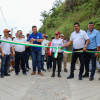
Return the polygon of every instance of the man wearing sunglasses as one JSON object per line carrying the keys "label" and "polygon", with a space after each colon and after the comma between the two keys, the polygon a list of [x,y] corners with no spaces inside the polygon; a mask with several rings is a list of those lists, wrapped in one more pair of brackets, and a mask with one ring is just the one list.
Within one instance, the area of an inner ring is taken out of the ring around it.
{"label": "man wearing sunglasses", "polygon": [[[8,74],[8,66],[9,66],[11,51],[14,57],[15,55],[14,48],[12,44],[8,43],[1,42],[0,48],[1,52],[1,78],[3,78],[5,76],[10,76],[10,74]],[[10,30],[6,29],[4,29],[3,34],[4,32],[4,37],[1,39],[12,41],[10,37],[9,39],[9,34]]]}

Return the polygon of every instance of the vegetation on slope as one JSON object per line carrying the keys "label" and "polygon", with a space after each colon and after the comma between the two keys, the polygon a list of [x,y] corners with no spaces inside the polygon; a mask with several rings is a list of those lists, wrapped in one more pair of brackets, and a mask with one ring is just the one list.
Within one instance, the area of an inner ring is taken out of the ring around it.
{"label": "vegetation on slope", "polygon": [[59,31],[66,36],[67,40],[69,40],[70,34],[74,31],[73,24],[75,22],[79,22],[81,26],[81,29],[86,30],[87,30],[88,23],[89,21],[93,21],[95,24],[95,29],[99,30],[100,32],[100,0],[65,0],[65,2],[61,2],[61,0],[56,0],[51,10],[48,12],[45,11],[41,13],[42,18],[41,20],[43,24],[39,30],[42,33],[46,33],[50,39],[51,36],[54,36],[54,34],[56,30]]}

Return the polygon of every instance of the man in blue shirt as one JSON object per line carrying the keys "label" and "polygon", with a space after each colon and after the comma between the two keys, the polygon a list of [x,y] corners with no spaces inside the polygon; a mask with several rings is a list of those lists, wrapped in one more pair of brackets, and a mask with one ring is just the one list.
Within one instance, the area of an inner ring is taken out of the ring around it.
{"label": "man in blue shirt", "polygon": [[[38,66],[38,73],[40,76],[44,76],[43,75],[41,72],[41,52],[42,48],[40,47],[31,47],[32,63],[33,69],[33,71],[31,75],[35,75],[36,71],[36,66]],[[33,33],[29,35],[28,41],[29,41],[34,44],[41,45],[41,43],[43,40],[42,34],[38,32],[37,31],[37,27],[36,26],[32,26],[32,29]]]}
{"label": "man in blue shirt", "polygon": [[[92,51],[99,51],[100,41],[100,35],[99,31],[95,30],[94,27],[94,23],[93,22],[89,22],[88,27],[89,31],[88,29],[87,34],[88,36],[90,41],[87,47],[86,46],[87,50]],[[94,76],[96,68],[96,59],[97,53],[87,53],[86,51],[85,56],[85,75],[84,73],[83,77],[89,77],[89,63],[91,58],[92,62],[92,67],[91,74],[89,79],[91,82],[94,78]]]}

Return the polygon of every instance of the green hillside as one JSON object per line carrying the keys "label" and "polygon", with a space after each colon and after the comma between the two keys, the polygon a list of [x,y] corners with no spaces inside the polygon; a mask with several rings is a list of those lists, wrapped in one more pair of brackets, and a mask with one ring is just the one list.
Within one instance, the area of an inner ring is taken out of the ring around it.
{"label": "green hillside", "polygon": [[42,33],[46,33],[50,39],[51,36],[54,36],[55,31],[59,31],[66,36],[67,40],[69,40],[70,34],[74,31],[73,24],[75,22],[79,22],[81,26],[81,29],[86,30],[87,30],[88,23],[89,21],[93,21],[95,24],[95,29],[99,30],[100,32],[100,0],[67,0],[63,3],[62,4],[61,0],[56,0],[51,10],[48,12],[45,11],[41,13],[42,18],[41,22],[42,20],[43,26],[38,30]]}
{"label": "green hillside", "polygon": [[43,25],[39,30],[40,32],[48,34],[49,37],[50,35],[50,37],[55,34],[53,33],[57,30],[66,35],[66,36],[68,39],[71,33],[74,29],[73,28],[73,23],[75,22],[79,22],[81,25],[81,29],[86,30],[87,30],[87,26],[89,21],[93,21],[95,24],[95,28],[99,30],[100,30],[100,0],[67,0],[63,3],[58,0],[58,3],[57,0],[56,1],[51,10],[48,12],[45,11],[41,13],[42,18],[43,17],[42,21]]}

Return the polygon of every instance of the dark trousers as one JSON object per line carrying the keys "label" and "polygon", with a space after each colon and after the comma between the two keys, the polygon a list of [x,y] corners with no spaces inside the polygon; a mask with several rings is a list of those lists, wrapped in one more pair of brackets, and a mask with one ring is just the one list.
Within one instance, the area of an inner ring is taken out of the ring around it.
{"label": "dark trousers", "polygon": [[[76,63],[77,58],[79,57],[80,63],[80,69],[79,76],[82,76],[84,69],[84,53],[74,52],[73,54],[72,52],[72,57],[71,66],[71,70],[70,75],[74,76],[75,63]],[[76,51],[78,50],[73,50]],[[79,48],[79,50],[80,50],[80,49]]]}
{"label": "dark trousers", "polygon": [[[86,52],[85,55],[85,74],[88,75],[89,75],[89,63],[91,58],[92,64],[92,68],[90,77],[94,77],[95,72],[96,68],[96,60],[95,53],[90,53]],[[96,51],[96,49],[87,49],[90,51]]]}
{"label": "dark trousers", "polygon": [[4,74],[8,74],[8,68],[10,60],[10,55],[4,55],[3,59],[2,57],[1,60],[1,74],[4,75]]}
{"label": "dark trousers", "polygon": [[37,71],[36,70],[36,65],[38,68],[38,72],[41,72],[41,51],[31,51],[32,60],[33,72]]}
{"label": "dark trousers", "polygon": [[63,57],[63,53],[58,53],[58,57],[56,58],[54,58],[54,53],[52,54],[53,58],[53,74],[55,74],[56,66],[56,62],[58,66],[58,74],[60,74],[61,70],[61,62]]}
{"label": "dark trousers", "polygon": [[52,67],[52,59],[53,57],[52,56],[48,56],[47,63],[47,69],[51,69]]}
{"label": "dark trousers", "polygon": [[29,70],[29,60],[30,52],[25,52],[26,57],[25,58],[25,68],[28,68]]}
{"label": "dark trousers", "polygon": [[19,70],[19,66],[21,60],[21,65],[23,72],[23,74],[26,74],[25,63],[25,52],[15,52],[15,73],[18,74]]}
{"label": "dark trousers", "polygon": [[41,69],[45,68],[44,67],[44,55],[41,55]]}

